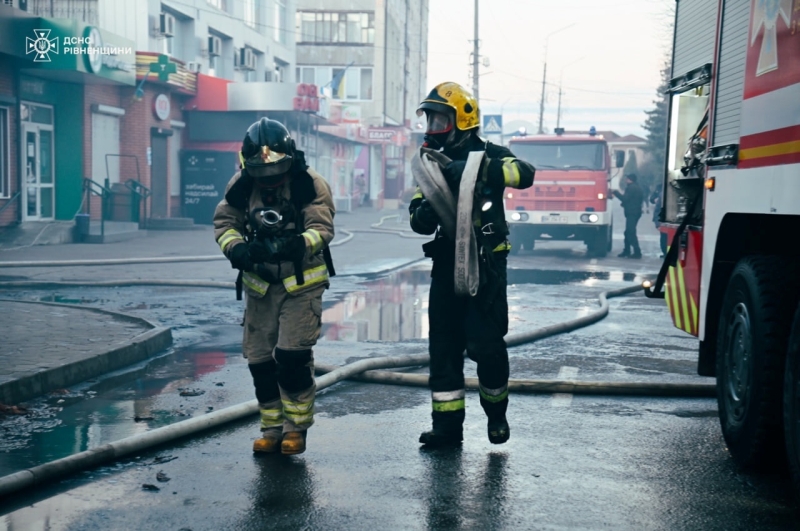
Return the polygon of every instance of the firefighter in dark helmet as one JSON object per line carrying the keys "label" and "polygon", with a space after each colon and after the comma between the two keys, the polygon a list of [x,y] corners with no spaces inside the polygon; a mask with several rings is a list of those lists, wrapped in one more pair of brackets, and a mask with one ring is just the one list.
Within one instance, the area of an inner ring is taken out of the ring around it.
{"label": "firefighter in dark helmet", "polygon": [[[509,149],[491,143],[478,136],[479,112],[477,102],[468,91],[456,83],[447,82],[436,86],[420,105],[417,114],[427,118],[425,141],[419,153],[439,157],[440,173],[454,198],[461,204],[462,176],[466,179],[467,159],[481,161],[475,180],[471,213],[466,217],[477,242],[479,279],[477,291],[466,296],[457,292],[456,244],[442,228],[450,221],[442,218],[443,207],[424,194],[419,172],[413,173],[419,185],[409,207],[411,228],[417,233],[436,236],[422,248],[433,261],[428,313],[429,318],[430,386],[432,393],[432,430],[422,433],[419,440],[426,447],[458,446],[462,443],[465,414],[464,352],[477,363],[481,405],[488,418],[488,437],[491,443],[502,444],[509,440],[510,430],[507,420],[509,364],[504,337],[508,330],[508,308],[506,290],[507,257],[510,246],[503,204],[504,188],[526,189],[533,184],[535,170],[531,164],[517,159]],[[471,162],[469,168],[478,168]]]}
{"label": "firefighter in dark helmet", "polygon": [[322,177],[306,165],[303,152],[296,149],[287,129],[278,121],[262,118],[247,129],[240,155],[242,169],[229,182],[224,199],[217,206],[214,216],[215,239],[234,268],[238,269],[237,296],[241,297],[242,287],[246,295],[243,349],[253,381],[260,410],[261,434],[252,447],[255,452],[298,454],[306,449],[306,430],[313,424],[315,392],[312,349],[321,332],[322,294],[334,273],[327,245],[334,237],[333,220],[335,210],[329,187]]}

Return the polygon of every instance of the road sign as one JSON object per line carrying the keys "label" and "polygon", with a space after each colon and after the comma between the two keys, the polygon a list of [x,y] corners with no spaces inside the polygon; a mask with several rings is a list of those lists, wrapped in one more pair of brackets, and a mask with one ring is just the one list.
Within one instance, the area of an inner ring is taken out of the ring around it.
{"label": "road sign", "polygon": [[502,115],[485,115],[483,118],[483,130],[484,134],[502,134]]}

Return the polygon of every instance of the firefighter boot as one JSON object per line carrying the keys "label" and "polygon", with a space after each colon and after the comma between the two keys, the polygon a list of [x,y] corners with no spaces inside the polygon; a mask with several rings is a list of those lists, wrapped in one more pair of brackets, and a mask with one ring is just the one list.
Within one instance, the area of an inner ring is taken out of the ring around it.
{"label": "firefighter boot", "polygon": [[508,400],[507,396],[498,402],[493,402],[481,396],[481,404],[488,418],[487,427],[487,432],[489,440],[492,444],[502,444],[508,441],[510,437],[510,428],[506,419],[506,413],[508,404]]}
{"label": "firefighter boot", "polygon": [[283,435],[283,439],[280,447],[282,455],[294,455],[303,453],[306,448],[306,431],[299,432],[288,432]]}
{"label": "firefighter boot", "polygon": [[463,423],[465,415],[464,410],[459,411],[445,412],[438,412],[434,411],[432,414],[433,422],[433,429],[422,433],[419,438],[419,442],[423,445],[423,448],[429,449],[461,446],[463,439]]}
{"label": "firefighter boot", "polygon": [[273,453],[278,452],[281,446],[282,432],[281,428],[271,429],[263,430],[261,438],[255,440],[253,444],[253,452],[258,453]]}
{"label": "firefighter boot", "polygon": [[487,428],[489,441],[493,444],[502,444],[508,441],[510,437],[510,429],[504,414],[502,417],[494,418],[489,417]]}

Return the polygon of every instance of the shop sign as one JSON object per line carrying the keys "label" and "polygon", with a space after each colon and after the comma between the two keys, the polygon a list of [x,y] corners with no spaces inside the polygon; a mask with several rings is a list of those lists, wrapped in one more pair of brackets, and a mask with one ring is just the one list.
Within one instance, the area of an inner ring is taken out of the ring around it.
{"label": "shop sign", "polygon": [[391,143],[393,140],[397,130],[393,129],[377,128],[370,128],[367,134],[367,138],[370,142],[377,143]]}
{"label": "shop sign", "polygon": [[357,105],[342,106],[341,119],[341,123],[360,123],[361,119],[361,107]]}
{"label": "shop sign", "polygon": [[154,101],[154,113],[157,119],[161,121],[167,120],[169,118],[171,111],[171,106],[170,99],[167,95],[162,93],[157,96]]}

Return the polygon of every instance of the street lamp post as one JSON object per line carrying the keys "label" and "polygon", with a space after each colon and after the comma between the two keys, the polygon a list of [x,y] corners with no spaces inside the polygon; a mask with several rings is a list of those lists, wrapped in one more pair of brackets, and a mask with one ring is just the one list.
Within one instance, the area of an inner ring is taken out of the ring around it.
{"label": "street lamp post", "polygon": [[568,67],[573,65],[579,62],[585,58],[585,56],[571,62],[563,67],[560,72],[559,81],[558,111],[557,112],[557,121],[556,128],[560,128],[561,112],[561,104],[563,91],[562,90],[563,71]]}
{"label": "street lamp post", "polygon": [[545,97],[547,66],[547,55],[548,41],[550,37],[558,33],[575,25],[575,23],[572,23],[548,34],[545,38],[544,68],[543,72],[542,89],[540,104],[540,114],[539,119],[538,134],[544,134],[543,125],[543,120]]}

